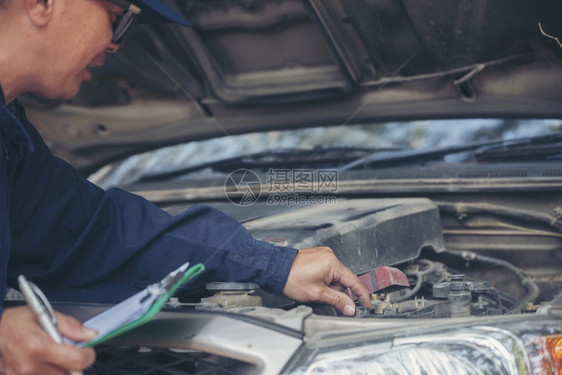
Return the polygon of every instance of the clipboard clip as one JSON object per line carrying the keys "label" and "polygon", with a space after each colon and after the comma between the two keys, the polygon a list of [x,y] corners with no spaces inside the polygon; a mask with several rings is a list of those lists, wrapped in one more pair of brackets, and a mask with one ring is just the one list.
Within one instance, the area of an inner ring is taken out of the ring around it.
{"label": "clipboard clip", "polygon": [[189,263],[186,263],[181,266],[175,270],[166,275],[160,282],[152,284],[146,287],[146,295],[140,299],[140,303],[143,304],[150,300],[150,304],[151,303],[160,297],[169,294],[170,292],[178,283],[184,276],[185,272],[189,268]]}
{"label": "clipboard clip", "polygon": [[185,272],[189,266],[189,263],[185,263],[177,269],[171,272],[163,279],[158,283],[160,290],[160,295],[167,294],[170,292],[173,287],[177,285],[180,280],[184,277]]}

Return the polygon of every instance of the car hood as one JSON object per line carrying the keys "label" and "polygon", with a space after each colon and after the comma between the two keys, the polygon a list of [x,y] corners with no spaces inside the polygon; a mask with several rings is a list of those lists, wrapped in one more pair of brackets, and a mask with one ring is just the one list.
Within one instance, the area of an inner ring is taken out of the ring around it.
{"label": "car hood", "polygon": [[191,28],[168,24],[138,25],[116,54],[108,56],[105,66],[95,72],[93,80],[84,84],[79,95],[70,102],[50,101],[30,95],[23,97],[30,117],[47,140],[55,153],[69,161],[82,173],[89,173],[105,164],[132,154],[176,143],[253,131],[325,125],[341,125],[379,121],[430,118],[525,117],[556,118],[562,117],[562,43],[562,3],[557,0],[536,2],[520,0],[469,1],[425,1],[363,0],[201,1],[178,0],[168,3],[194,24]]}

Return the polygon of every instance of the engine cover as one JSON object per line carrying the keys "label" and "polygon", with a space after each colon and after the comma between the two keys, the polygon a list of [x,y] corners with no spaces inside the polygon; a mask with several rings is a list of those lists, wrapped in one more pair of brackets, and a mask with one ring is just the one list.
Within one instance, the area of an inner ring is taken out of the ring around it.
{"label": "engine cover", "polygon": [[[363,274],[383,265],[393,265],[417,258],[423,248],[428,247],[436,251],[444,250],[442,231],[438,208],[428,199],[417,198],[405,199],[340,199],[334,204],[307,206],[299,206],[277,211],[258,206],[251,208],[260,211],[262,215],[248,215],[243,223],[256,238],[300,249],[317,246],[328,246],[332,248],[339,259],[356,274]],[[236,217],[236,212],[230,212]]]}

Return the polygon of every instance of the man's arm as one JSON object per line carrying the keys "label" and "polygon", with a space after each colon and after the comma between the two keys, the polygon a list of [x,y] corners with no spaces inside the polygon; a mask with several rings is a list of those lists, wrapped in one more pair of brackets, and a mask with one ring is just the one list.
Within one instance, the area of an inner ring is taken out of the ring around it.
{"label": "man's arm", "polygon": [[35,152],[26,154],[18,163],[14,177],[10,209],[12,237],[12,253],[8,270],[9,283],[14,286],[17,276],[23,274],[40,286],[50,299],[116,303],[150,284],[158,281],[177,266],[187,261],[193,264],[204,261],[207,271],[202,279],[195,281],[202,285],[209,279],[231,281],[254,281],[267,290],[278,294],[282,293],[296,249],[278,247],[254,239],[242,225],[231,217],[209,207],[197,205],[176,216],[172,216],[141,197],[116,189],[104,191],[79,176],[70,165],[52,155],[33,126],[26,121],[26,126],[35,147]]}
{"label": "man's arm", "polygon": [[[44,375],[59,374],[68,375],[69,370],[80,371],[91,365],[96,357],[93,349],[89,348],[80,349],[73,346],[62,344],[56,344],[37,323],[30,309],[26,306],[10,308],[4,310],[0,319],[0,374],[40,374]],[[58,328],[63,336],[79,341],[87,340],[93,337],[96,333],[81,325],[79,321],[71,317],[57,313]]]}
{"label": "man's arm", "polygon": [[[36,151],[27,155],[18,168],[18,177],[14,184],[12,205],[13,253],[10,261],[9,276],[12,281],[20,274],[24,274],[55,299],[98,302],[116,302],[160,279],[179,264],[189,260],[192,264],[204,261],[207,271],[205,277],[227,281],[254,281],[267,290],[279,294],[289,291],[289,297],[302,301],[317,301],[331,303],[341,309],[352,301],[342,294],[333,294],[345,286],[357,289],[356,295],[362,296],[364,292],[353,274],[339,263],[331,251],[301,251],[297,257],[297,249],[279,247],[254,239],[240,223],[227,215],[209,207],[197,205],[178,216],[172,216],[142,198],[118,189],[105,192],[79,176],[70,165],[52,156],[36,131],[27,123]],[[298,281],[286,287],[289,274]],[[315,272],[309,272],[312,265]]]}

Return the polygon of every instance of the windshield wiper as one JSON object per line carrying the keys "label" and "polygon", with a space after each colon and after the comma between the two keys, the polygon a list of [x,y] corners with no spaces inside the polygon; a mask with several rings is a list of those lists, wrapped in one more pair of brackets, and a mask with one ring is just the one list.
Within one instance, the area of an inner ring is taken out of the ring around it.
{"label": "windshield wiper", "polygon": [[[261,152],[208,162],[157,173],[144,174],[136,182],[147,182],[164,181],[207,169],[219,172],[229,173],[236,169],[243,168],[253,169],[266,168],[303,168],[306,166],[316,166],[324,164],[332,166],[351,161],[366,155],[373,153],[376,149],[361,147],[324,147],[312,149],[281,149]],[[385,149],[382,151],[389,150],[397,150],[395,149]]]}
{"label": "windshield wiper", "polygon": [[[219,172],[228,173],[240,168],[256,169],[271,168],[312,168],[320,166],[328,166],[341,172],[361,168],[369,169],[396,166],[416,165],[433,160],[442,160],[444,156],[470,151],[475,160],[481,162],[507,160],[511,161],[530,160],[550,160],[559,159],[562,152],[562,132],[550,134],[509,140],[500,140],[477,142],[463,145],[438,148],[429,150],[397,149],[388,148],[380,149],[353,147],[331,147],[311,149],[285,149],[262,152],[234,157],[161,172],[142,175],[136,182],[149,182],[164,181],[207,169]],[[338,168],[342,163],[347,163],[342,166]]]}
{"label": "windshield wiper", "polygon": [[441,159],[445,156],[463,152],[471,151],[476,161],[496,161],[507,160],[511,161],[560,159],[562,151],[562,132],[544,135],[508,140],[476,142],[464,145],[446,147],[428,150],[408,150],[389,152],[376,152],[359,158],[339,168],[338,171],[348,171],[359,167],[368,168],[380,168],[392,166],[419,164],[426,161]]}
{"label": "windshield wiper", "polygon": [[499,145],[492,145],[480,148],[474,151],[474,156],[477,161],[502,161],[506,160],[513,161],[542,160],[560,160],[562,155],[562,133],[554,133],[547,135],[534,138],[511,141],[506,141]]}

